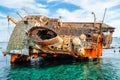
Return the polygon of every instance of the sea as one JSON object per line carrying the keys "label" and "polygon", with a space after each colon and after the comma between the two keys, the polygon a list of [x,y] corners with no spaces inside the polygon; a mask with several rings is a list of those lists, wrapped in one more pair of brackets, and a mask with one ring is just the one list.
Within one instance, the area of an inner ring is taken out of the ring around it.
{"label": "sea", "polygon": [[2,51],[6,50],[7,44],[9,43],[5,42],[1,42],[0,45],[1,49],[0,50],[0,80],[120,80],[120,38],[114,36],[112,44],[110,49],[103,49],[103,53],[102,57],[98,60],[93,61],[93,60],[82,61],[70,60],[64,59],[60,61],[47,61],[44,63],[40,65],[22,64],[17,65],[13,64],[10,63],[10,55],[4,56],[3,57]]}

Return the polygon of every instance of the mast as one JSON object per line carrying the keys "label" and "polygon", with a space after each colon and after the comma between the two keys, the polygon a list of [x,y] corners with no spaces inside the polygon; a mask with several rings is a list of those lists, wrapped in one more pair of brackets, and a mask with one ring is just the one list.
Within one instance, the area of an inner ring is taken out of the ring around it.
{"label": "mast", "polygon": [[102,27],[104,20],[107,8],[105,8],[105,9],[102,22],[100,25],[100,34],[102,34]]}

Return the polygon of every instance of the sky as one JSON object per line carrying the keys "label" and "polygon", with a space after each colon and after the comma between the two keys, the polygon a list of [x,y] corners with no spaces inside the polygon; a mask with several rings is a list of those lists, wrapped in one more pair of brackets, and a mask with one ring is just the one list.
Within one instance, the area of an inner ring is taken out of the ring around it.
{"label": "sky", "polygon": [[8,23],[6,16],[11,16],[17,20],[20,20],[20,18],[17,14],[18,11],[22,16],[24,16],[28,14],[36,14],[43,15],[54,18],[61,16],[62,17],[62,21],[71,22],[93,22],[94,20],[94,16],[90,13],[94,12],[96,17],[96,21],[99,22],[103,20],[103,16],[104,14],[105,8],[107,9],[106,11],[105,20],[104,18],[104,23],[106,23],[111,26],[116,28],[114,33],[113,36],[116,37],[120,37],[120,0],[0,0],[0,42],[3,41],[8,41],[11,34],[15,26],[12,22],[10,22]]}

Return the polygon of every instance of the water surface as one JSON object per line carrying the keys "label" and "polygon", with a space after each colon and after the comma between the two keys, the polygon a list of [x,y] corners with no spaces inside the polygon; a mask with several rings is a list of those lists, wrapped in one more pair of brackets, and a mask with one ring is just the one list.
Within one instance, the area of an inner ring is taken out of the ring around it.
{"label": "water surface", "polygon": [[43,65],[39,66],[35,65],[29,65],[25,64],[19,65],[11,65],[10,62],[10,56],[4,57],[2,54],[2,50],[3,52],[6,48],[7,43],[0,43],[0,47],[2,47],[2,49],[0,49],[0,80],[120,80],[120,49],[119,47],[120,43],[120,39],[118,38],[114,38],[113,40],[113,44],[111,45],[115,48],[109,49],[104,49],[103,51],[103,55],[100,60],[96,61],[91,61],[91,60],[83,62],[79,61],[73,61],[65,60],[65,59],[60,62],[58,61],[54,61],[50,62],[46,61]]}

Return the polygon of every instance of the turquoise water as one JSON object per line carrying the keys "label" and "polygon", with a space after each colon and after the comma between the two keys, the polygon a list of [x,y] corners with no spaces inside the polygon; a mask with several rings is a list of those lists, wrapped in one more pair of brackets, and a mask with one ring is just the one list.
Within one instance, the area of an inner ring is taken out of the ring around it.
{"label": "turquoise water", "polygon": [[70,60],[65,60],[65,59],[61,61],[47,61],[42,65],[29,65],[25,64],[17,65],[11,65],[9,59],[10,61],[10,56],[4,57],[1,53],[1,52],[5,50],[7,43],[0,43],[0,47],[2,47],[2,49],[0,49],[0,76],[0,80],[120,80],[120,51],[119,53],[120,47],[119,49],[120,42],[119,38],[115,38],[114,37],[112,46],[116,48],[110,49],[104,49],[103,51],[103,55],[99,61],[92,61],[90,60],[85,62]]}

